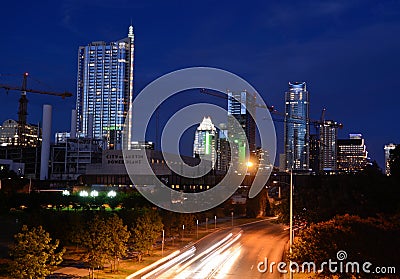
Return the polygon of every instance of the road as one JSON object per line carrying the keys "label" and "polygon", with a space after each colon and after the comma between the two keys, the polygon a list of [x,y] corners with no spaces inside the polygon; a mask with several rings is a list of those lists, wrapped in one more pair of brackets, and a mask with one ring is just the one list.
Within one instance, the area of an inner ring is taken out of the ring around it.
{"label": "road", "polygon": [[218,278],[237,279],[266,278],[270,279],[283,278],[277,271],[275,267],[272,273],[267,272],[263,273],[259,272],[257,267],[259,262],[265,262],[266,257],[268,260],[268,266],[273,261],[277,263],[281,261],[285,247],[289,239],[288,232],[282,225],[273,224],[268,221],[262,221],[227,229],[221,230],[207,236],[195,243],[187,246],[183,249],[174,253],[151,266],[128,277],[126,279],[140,278],[144,279],[155,278],[165,279],[170,278],[181,279],[192,278]]}

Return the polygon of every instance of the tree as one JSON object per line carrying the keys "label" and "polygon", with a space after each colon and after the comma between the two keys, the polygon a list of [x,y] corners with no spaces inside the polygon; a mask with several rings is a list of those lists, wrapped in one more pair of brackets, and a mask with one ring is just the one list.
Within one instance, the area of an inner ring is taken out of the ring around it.
{"label": "tree", "polygon": [[246,207],[246,216],[250,218],[262,217],[267,216],[271,214],[270,210],[271,211],[269,202],[268,198],[267,189],[263,188],[261,192],[257,194],[257,196],[253,198],[247,198]]}
{"label": "tree", "polygon": [[117,263],[119,263],[120,258],[126,255],[127,247],[127,243],[130,237],[130,233],[127,228],[127,226],[124,226],[123,221],[115,214],[106,220],[106,231],[109,233],[110,241],[107,253],[111,260],[111,271],[118,271]]}
{"label": "tree", "polygon": [[145,210],[141,216],[139,216],[134,227],[132,229],[132,239],[133,245],[136,251],[140,252],[142,254],[146,252],[148,256],[152,247],[157,238],[162,232],[163,226],[161,219],[159,215],[156,211],[150,210]]}
{"label": "tree", "polygon": [[51,274],[51,268],[61,263],[64,250],[58,251],[59,242],[57,239],[53,242],[49,234],[40,226],[36,228],[34,227],[30,230],[24,225],[21,232],[14,236],[15,243],[11,250],[10,254],[13,259],[13,261],[10,267],[10,271],[12,278],[21,279],[42,279]]}
{"label": "tree", "polygon": [[293,252],[290,256],[290,260],[300,264],[306,262],[312,262],[316,264],[317,269],[320,269],[322,263],[330,260],[341,262],[337,255],[338,251],[346,251],[347,257],[343,261],[343,267],[349,262],[358,262],[360,265],[360,272],[346,272],[339,274],[330,273],[326,267],[320,275],[329,278],[381,278],[377,275],[372,274],[365,274],[361,269],[362,263],[369,262],[376,266],[392,266],[397,268],[400,261],[398,254],[398,249],[400,242],[397,236],[400,234],[400,228],[397,222],[374,218],[368,218],[364,219],[357,216],[343,215],[345,216],[338,216],[328,221],[312,225],[307,229],[301,232],[299,236],[296,240],[293,247]]}
{"label": "tree", "polygon": [[88,263],[91,271],[90,276],[94,279],[94,272],[95,268],[103,268],[105,263],[108,258],[109,260],[109,255],[107,254],[108,248],[111,244],[111,239],[108,234],[107,227],[105,219],[98,215],[95,215],[93,219],[89,222],[87,227],[76,241],[82,247],[86,250],[85,254],[83,256],[83,260]]}

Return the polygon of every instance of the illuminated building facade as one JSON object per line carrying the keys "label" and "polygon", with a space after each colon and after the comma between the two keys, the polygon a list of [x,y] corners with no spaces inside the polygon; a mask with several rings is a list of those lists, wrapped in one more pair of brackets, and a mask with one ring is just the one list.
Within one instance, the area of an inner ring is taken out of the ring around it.
{"label": "illuminated building facade", "polygon": [[337,142],[338,158],[337,162],[338,170],[342,172],[352,173],[353,172],[358,172],[364,170],[369,163],[369,159],[367,149],[363,138],[361,134],[350,134],[349,139],[339,139]]}
{"label": "illuminated building facade", "polygon": [[215,150],[216,148],[217,134],[217,130],[212,122],[210,117],[204,117],[202,121],[196,130],[193,148],[193,157],[199,157],[200,159],[204,159],[212,162],[212,166],[214,167],[216,159],[216,154]]}
{"label": "illuminated building facade", "polygon": [[219,131],[219,135],[217,139],[217,151],[216,149],[217,155],[217,164],[216,168],[218,171],[225,172],[229,169],[231,156],[231,152],[228,140],[227,132],[226,127],[226,123],[224,129],[220,129]]}
{"label": "illuminated building facade", "polygon": [[[14,146],[29,147],[33,147],[40,146],[41,140],[41,130],[38,126],[34,125],[25,124],[21,135],[18,131],[20,126],[17,121],[11,119],[7,119],[9,120],[4,121],[0,128],[0,146]],[[19,136],[21,136],[23,140],[19,140]]]}
{"label": "illuminated building facade", "polygon": [[[133,99],[133,80],[134,58],[134,38],[133,27],[130,25],[129,30],[128,37],[117,41],[108,43],[101,41],[91,43],[86,46],[79,47],[78,58],[77,93],[76,112],[77,110],[77,128],[78,134],[82,133],[88,137],[103,140],[106,144],[105,148],[112,149],[121,149],[122,139],[122,134],[124,130],[128,135],[128,142],[131,141],[130,137],[131,133],[129,123],[131,123],[132,117],[129,113],[129,106]],[[127,127],[124,126],[126,117],[128,118]]]}
{"label": "illuminated building facade", "polygon": [[289,89],[285,94],[285,119],[284,138],[285,146],[284,144],[285,158],[285,169],[290,171],[290,169],[302,171],[309,171],[309,125],[308,121],[309,117],[309,92],[307,91],[305,82],[295,82],[293,83],[289,82]]}
{"label": "illuminated building facade", "polygon": [[392,143],[391,143],[384,146],[385,156],[385,174],[388,176],[390,176],[390,152],[395,149],[397,145]]}
{"label": "illuminated building facade", "polygon": [[337,122],[330,120],[326,120],[319,124],[319,171],[335,171],[337,168],[337,143],[338,129],[339,125]]}
{"label": "illuminated building facade", "polygon": [[[241,138],[236,134],[228,134],[229,138],[234,142],[238,144],[238,154],[232,154],[233,158],[238,158],[239,162],[245,162],[256,149],[256,128],[255,121],[251,115],[251,114],[255,115],[255,95],[248,92],[244,90],[240,92],[232,92],[228,91],[228,126],[231,128],[227,129],[232,131],[233,124],[235,119],[238,121],[245,133],[246,138]],[[246,154],[246,139],[247,139],[249,151],[249,154]]]}

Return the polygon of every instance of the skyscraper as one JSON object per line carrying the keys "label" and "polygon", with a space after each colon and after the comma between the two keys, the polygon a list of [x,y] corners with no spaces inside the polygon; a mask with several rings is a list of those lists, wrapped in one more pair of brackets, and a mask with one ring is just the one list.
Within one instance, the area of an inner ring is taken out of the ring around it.
{"label": "skyscraper", "polygon": [[350,134],[348,139],[340,139],[337,141],[338,151],[338,158],[337,162],[339,171],[350,173],[357,172],[364,170],[369,163],[369,159],[367,149],[363,138],[361,134]]}
{"label": "skyscraper", "polygon": [[231,156],[231,150],[230,148],[227,134],[228,134],[227,128],[225,123],[219,125],[219,131],[217,141],[217,148],[216,152],[217,152],[216,168],[218,171],[225,172],[229,169]]}
{"label": "skyscraper", "polygon": [[123,131],[128,134],[128,142],[130,142],[130,125],[124,127],[126,118],[128,118],[127,123],[131,123],[132,117],[129,113],[129,107],[133,99],[134,40],[133,26],[129,26],[129,30],[128,37],[117,41],[111,42],[96,41],[84,46],[79,47],[78,58],[77,93],[76,112],[77,110],[77,132],[98,139],[103,139],[106,144],[105,148],[114,149],[121,149],[122,135]]}
{"label": "skyscraper", "polygon": [[285,134],[284,138],[285,144],[284,148],[285,154],[285,169],[288,170],[292,169],[295,170],[309,170],[309,113],[309,94],[306,88],[306,82],[295,82],[293,83],[289,82],[289,89],[285,94]]}
{"label": "skyscraper", "polygon": [[320,171],[320,143],[319,134],[310,134],[309,137],[309,166],[313,173],[318,174]]}
{"label": "skyscraper", "polygon": [[394,150],[396,148],[396,144],[391,143],[384,146],[385,156],[385,173],[387,176],[391,175],[390,168],[390,162],[389,164],[390,154],[391,150]]}
{"label": "skyscraper", "polygon": [[202,121],[196,130],[193,148],[193,156],[213,162],[212,163],[213,168],[215,163],[216,158],[216,154],[215,150],[216,148],[216,144],[217,130],[212,122],[210,117],[204,117]]}
{"label": "skyscraper", "polygon": [[230,138],[233,137],[234,142],[237,142],[239,146],[238,150],[239,154],[232,154],[233,156],[237,156],[241,162],[244,162],[245,158],[249,158],[249,156],[255,152],[256,148],[256,144],[255,140],[256,136],[256,128],[255,121],[251,115],[251,114],[255,115],[255,95],[250,93],[246,91],[236,92],[232,92],[228,91],[228,124],[231,128],[227,130],[233,130],[232,127],[234,119],[236,119],[244,130],[247,140],[250,154],[245,153],[246,145],[246,139],[242,139],[238,138],[238,135],[228,135]]}
{"label": "skyscraper", "polygon": [[335,171],[337,168],[337,141],[338,129],[341,125],[336,122],[331,120],[326,120],[319,124],[319,171]]}

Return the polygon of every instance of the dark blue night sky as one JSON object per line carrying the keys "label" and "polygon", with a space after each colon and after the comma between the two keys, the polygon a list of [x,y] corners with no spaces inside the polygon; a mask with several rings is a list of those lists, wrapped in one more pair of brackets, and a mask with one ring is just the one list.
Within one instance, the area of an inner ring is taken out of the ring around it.
{"label": "dark blue night sky", "polygon": [[[383,167],[383,145],[390,142],[400,143],[399,114],[400,95],[397,86],[400,76],[400,1],[394,1],[245,1],[73,1],[62,0],[58,1],[3,1],[1,5],[0,83],[20,85],[22,72],[29,72],[32,78],[28,87],[47,90],[76,92],[77,51],[79,46],[97,40],[112,41],[126,37],[131,20],[135,28],[136,58],[135,72],[136,94],[152,80],[170,71],[193,66],[210,66],[228,70],[244,78],[252,84],[270,105],[274,105],[281,112],[284,108],[284,95],[289,81],[306,81],[310,92],[311,118],[318,119],[323,107],[327,108],[326,119],[333,119],[344,124],[344,128],[339,132],[340,138],[345,138],[350,133],[363,133],[371,157]],[[47,102],[54,106],[54,131],[64,131],[69,129],[70,111],[75,105],[75,99],[62,100],[58,98],[29,94],[28,121],[34,123],[40,122],[42,105]],[[18,93],[1,91],[0,121],[10,118],[17,119]],[[283,123],[277,121],[278,151],[283,149]]]}

